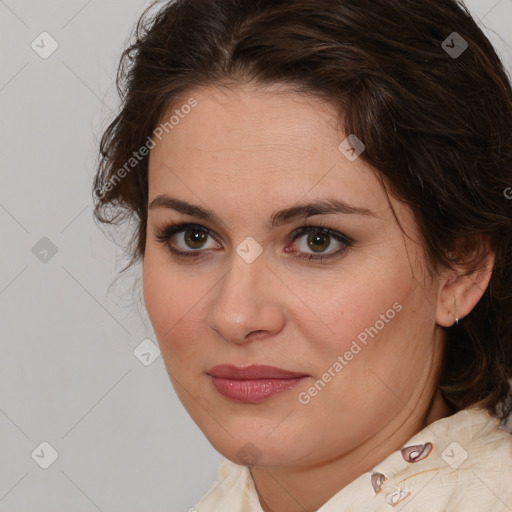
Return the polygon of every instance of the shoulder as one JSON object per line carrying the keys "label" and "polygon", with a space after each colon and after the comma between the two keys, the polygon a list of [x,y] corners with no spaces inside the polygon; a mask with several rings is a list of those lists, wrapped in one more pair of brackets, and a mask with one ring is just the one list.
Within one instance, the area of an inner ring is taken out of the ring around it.
{"label": "shoulder", "polygon": [[512,511],[512,434],[504,428],[499,420],[489,415],[487,411],[480,409],[467,409],[459,412],[452,425],[453,430],[449,434],[449,421],[447,426],[445,436],[450,436],[454,439],[444,450],[442,457],[450,468],[445,470],[441,476],[441,482],[448,483],[455,480],[457,484],[457,491],[453,497],[455,503],[463,502],[477,510],[483,510],[476,505],[481,504],[495,511]]}
{"label": "shoulder", "polygon": [[495,474],[497,469],[512,471],[512,434],[504,428],[502,424],[497,418],[493,417],[485,410],[477,408],[469,408],[461,411],[452,416],[439,420],[431,425],[431,430],[439,440],[439,446],[442,450],[441,457],[452,469],[462,472],[470,472],[480,470],[493,470]]}
{"label": "shoulder", "polygon": [[411,438],[402,449],[394,453],[375,469],[374,473],[381,474],[383,495],[394,493],[405,501],[411,501],[410,511],[431,510],[455,511],[466,512],[488,510],[495,512],[512,511],[512,434],[504,429],[499,420],[489,415],[486,410],[475,408],[468,408],[446,418],[436,421]]}

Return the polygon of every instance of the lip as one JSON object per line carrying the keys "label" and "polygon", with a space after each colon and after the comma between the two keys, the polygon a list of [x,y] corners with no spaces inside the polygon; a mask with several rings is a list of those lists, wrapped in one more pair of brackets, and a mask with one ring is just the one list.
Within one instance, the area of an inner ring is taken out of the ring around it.
{"label": "lip", "polygon": [[261,365],[253,365],[245,367],[239,367],[228,364],[222,364],[214,367],[208,370],[207,374],[211,376],[213,385],[218,392],[225,397],[238,402],[253,403],[264,401],[290,390],[309,378],[309,375],[302,373],[294,372],[271,366]]}
{"label": "lip", "polygon": [[244,367],[239,367],[229,364],[222,364],[214,367],[207,371],[208,374],[214,377],[229,379],[244,380],[269,379],[290,379],[300,377],[309,376],[304,373],[294,372],[271,366],[263,365],[252,365]]}

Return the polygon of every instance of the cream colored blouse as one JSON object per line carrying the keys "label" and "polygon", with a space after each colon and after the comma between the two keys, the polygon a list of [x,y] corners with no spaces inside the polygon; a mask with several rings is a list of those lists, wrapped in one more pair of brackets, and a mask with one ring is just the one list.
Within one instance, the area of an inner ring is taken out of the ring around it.
{"label": "cream colored blouse", "polygon": [[[317,512],[389,512],[405,508],[405,512],[512,512],[512,434],[483,409],[469,408],[448,417],[438,420],[416,434],[399,450],[393,453],[370,471],[361,475],[346,486],[319,508]],[[218,479],[194,508],[198,512],[263,512],[249,468],[236,464],[225,458],[218,469]]]}

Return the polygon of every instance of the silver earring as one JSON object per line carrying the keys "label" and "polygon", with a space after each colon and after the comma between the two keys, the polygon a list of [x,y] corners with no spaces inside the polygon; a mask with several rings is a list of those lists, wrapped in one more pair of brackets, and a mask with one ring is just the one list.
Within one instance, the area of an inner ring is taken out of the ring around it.
{"label": "silver earring", "polygon": [[459,324],[459,320],[456,316],[455,319],[455,321],[453,325],[456,326]]}

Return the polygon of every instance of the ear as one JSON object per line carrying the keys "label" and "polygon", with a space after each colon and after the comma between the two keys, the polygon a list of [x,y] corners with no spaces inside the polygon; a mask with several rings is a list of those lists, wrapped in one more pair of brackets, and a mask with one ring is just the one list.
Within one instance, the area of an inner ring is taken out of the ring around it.
{"label": "ear", "polygon": [[[443,272],[441,278],[437,304],[436,321],[440,326],[449,327],[459,320],[466,316],[471,312],[483,295],[489,283],[495,263],[495,254],[491,247],[490,240],[486,237],[479,236],[457,242],[455,251],[459,256],[455,258],[451,252],[454,268]],[[482,263],[476,271],[468,272],[469,265],[483,254],[487,255],[483,258]]]}

